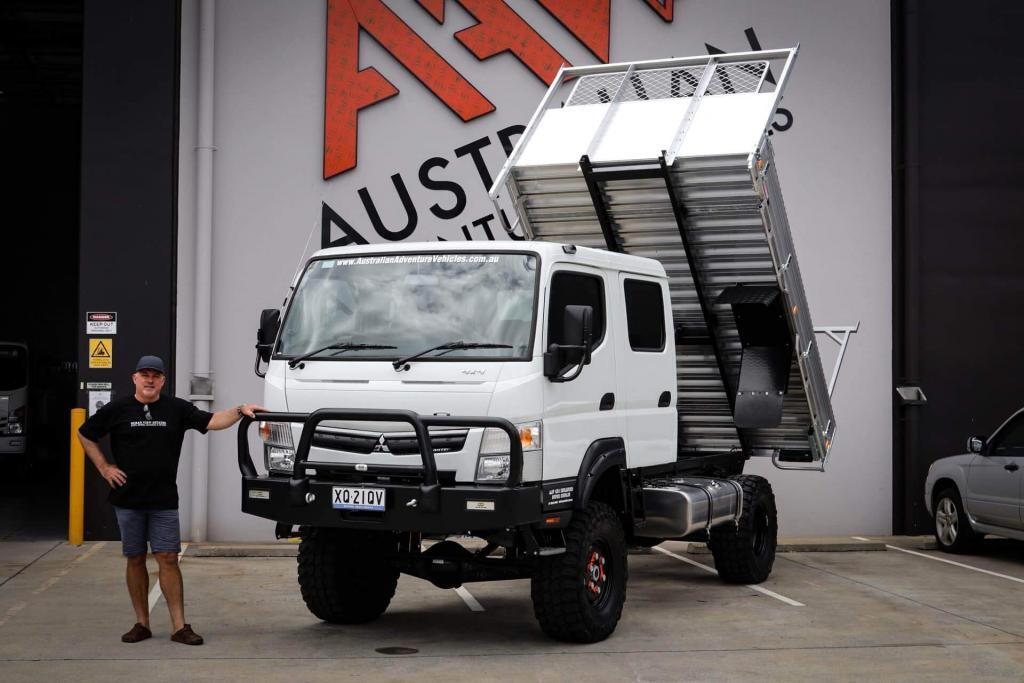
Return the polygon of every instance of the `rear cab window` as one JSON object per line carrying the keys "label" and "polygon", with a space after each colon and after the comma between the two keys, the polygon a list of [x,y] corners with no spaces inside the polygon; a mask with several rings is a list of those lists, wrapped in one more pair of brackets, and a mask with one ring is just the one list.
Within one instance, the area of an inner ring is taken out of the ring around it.
{"label": "rear cab window", "polygon": [[662,352],[665,348],[666,338],[664,301],[661,285],[656,282],[626,278],[623,285],[629,342],[631,350],[635,352]]}

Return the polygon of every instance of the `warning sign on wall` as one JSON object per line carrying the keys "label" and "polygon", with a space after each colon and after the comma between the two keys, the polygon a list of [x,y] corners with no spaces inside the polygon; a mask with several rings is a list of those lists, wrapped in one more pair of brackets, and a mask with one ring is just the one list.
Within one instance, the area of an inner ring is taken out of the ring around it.
{"label": "warning sign on wall", "polygon": [[89,341],[89,369],[103,368],[108,369],[112,368],[112,338],[91,338]]}
{"label": "warning sign on wall", "polygon": [[87,328],[86,332],[88,335],[101,334],[116,334],[117,330],[117,312],[87,312]]}

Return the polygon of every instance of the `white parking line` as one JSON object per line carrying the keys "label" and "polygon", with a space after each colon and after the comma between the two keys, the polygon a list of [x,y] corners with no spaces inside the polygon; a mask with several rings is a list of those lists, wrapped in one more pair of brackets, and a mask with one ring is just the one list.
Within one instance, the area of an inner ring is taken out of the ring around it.
{"label": "white parking line", "polygon": [[[149,597],[149,608],[151,612],[162,596],[162,593],[159,582],[159,578],[157,578],[156,584],[151,591]],[[188,543],[184,543],[178,557],[180,563],[183,556],[188,547]]]}
{"label": "white parking line", "polygon": [[[802,603],[757,585],[747,584],[746,587],[780,601],[791,606],[798,607],[806,606]],[[717,571],[712,567],[684,557],[660,547],[654,546],[653,550],[672,557],[678,560],[706,571],[717,575]]]}
{"label": "white parking line", "polygon": [[71,571],[76,564],[88,559],[95,554],[105,546],[107,542],[99,542],[77,557],[70,562],[60,571],[56,574],[50,577],[39,587],[32,592],[37,595],[46,591],[58,582]]}
{"label": "white parking line", "polygon": [[945,563],[970,570],[1015,582],[1024,584],[1024,579],[1019,578],[980,568],[943,558],[937,557],[923,553],[887,544],[886,548],[921,557],[931,560]]}
{"label": "white parking line", "polygon": [[18,602],[10,608],[7,611],[0,619],[0,626],[4,625],[15,615],[26,607],[28,603],[24,602]]}
{"label": "white parking line", "polygon": [[476,599],[466,588],[460,586],[454,590],[465,603],[471,611],[478,612],[485,611],[481,604]]}

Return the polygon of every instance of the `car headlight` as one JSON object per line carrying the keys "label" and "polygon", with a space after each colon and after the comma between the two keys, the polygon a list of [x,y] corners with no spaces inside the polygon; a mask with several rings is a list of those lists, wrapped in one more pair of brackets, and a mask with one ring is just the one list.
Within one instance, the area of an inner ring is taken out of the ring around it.
{"label": "car headlight", "polygon": [[[476,481],[487,481],[504,480],[508,478],[510,471],[510,450],[509,437],[503,430],[496,428],[486,428],[484,432],[480,447],[476,477]],[[515,425],[520,437],[520,443],[524,454],[528,452],[538,452],[542,450],[542,421],[535,421]]]}
{"label": "car headlight", "polygon": [[264,452],[265,464],[269,472],[274,472],[292,474],[294,467],[295,451],[290,423],[268,422],[259,422],[259,433],[264,442]]}

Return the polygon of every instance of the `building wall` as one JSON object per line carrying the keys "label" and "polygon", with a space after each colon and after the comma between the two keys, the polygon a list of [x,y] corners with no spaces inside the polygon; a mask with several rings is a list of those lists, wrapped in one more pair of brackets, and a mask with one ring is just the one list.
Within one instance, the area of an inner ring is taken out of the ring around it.
{"label": "building wall", "polygon": [[[254,335],[260,309],[279,305],[304,254],[328,241],[355,234],[378,243],[410,222],[392,178],[399,173],[417,214],[410,240],[465,239],[487,239],[479,220],[493,212],[473,154],[474,148],[492,178],[506,157],[497,132],[528,121],[547,85],[511,53],[480,61],[453,36],[476,23],[460,0],[445,1],[443,25],[416,3],[391,1],[386,5],[496,107],[494,112],[463,122],[365,31],[358,38],[360,68],[374,67],[399,93],[358,112],[357,166],[324,180],[326,3],[316,0],[289,3],[222,0],[217,3],[215,111],[213,363],[218,407],[261,399],[261,382],[252,372]],[[671,23],[644,3],[615,0],[610,8],[610,62],[750,49],[753,38],[765,49],[801,45],[783,105],[793,118],[779,115],[773,143],[815,325],[860,325],[844,362],[834,400],[839,428],[826,474],[782,472],[755,461],[748,470],[769,476],[778,494],[783,534],[889,533],[891,526],[891,252],[889,3],[885,1],[803,0],[676,0]],[[191,368],[197,21],[197,2],[182,3],[181,100],[178,269],[177,386],[185,389]],[[271,538],[272,524],[240,514],[234,433],[210,434],[209,538],[220,540]],[[573,66],[598,62],[597,56],[535,1],[507,0],[507,4]],[[418,178],[425,161],[439,156],[430,177],[455,181],[466,192],[466,206],[454,219],[438,219],[430,207],[452,208],[455,194],[426,188]],[[186,454],[180,472],[185,529],[189,529],[190,460]],[[834,357],[834,344],[820,339],[827,373]],[[378,210],[384,230],[375,230],[366,205]],[[349,0],[347,7],[372,8],[371,0]],[[503,237],[496,223],[490,223],[495,238]]]}

